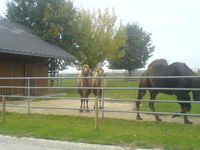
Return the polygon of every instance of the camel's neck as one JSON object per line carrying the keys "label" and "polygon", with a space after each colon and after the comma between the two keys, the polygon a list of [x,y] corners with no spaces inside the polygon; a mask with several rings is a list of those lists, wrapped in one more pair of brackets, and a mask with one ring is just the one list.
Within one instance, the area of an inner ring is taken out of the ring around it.
{"label": "camel's neck", "polygon": [[[97,86],[102,87],[103,85],[103,81],[105,81],[101,78],[96,78],[96,82]],[[102,77],[102,75],[96,74],[93,76],[98,77]]]}

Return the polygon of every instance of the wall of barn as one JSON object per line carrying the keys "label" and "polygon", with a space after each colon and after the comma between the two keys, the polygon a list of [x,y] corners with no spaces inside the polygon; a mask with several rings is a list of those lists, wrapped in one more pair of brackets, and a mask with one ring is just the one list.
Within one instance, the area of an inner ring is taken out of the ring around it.
{"label": "wall of barn", "polygon": [[[32,56],[18,55],[10,54],[0,53],[0,77],[47,77],[48,73],[47,58],[37,57]],[[16,80],[0,80],[0,85],[3,86],[27,86],[28,84],[27,80],[21,80],[14,79]],[[0,94],[12,95],[15,94],[26,95],[27,93],[27,89],[18,89],[14,88],[10,89],[4,89],[0,88]],[[30,86],[34,87],[37,86],[48,86],[48,80],[44,79],[34,79],[30,80]],[[42,94],[47,92],[47,89],[31,89],[31,95],[36,95]]]}

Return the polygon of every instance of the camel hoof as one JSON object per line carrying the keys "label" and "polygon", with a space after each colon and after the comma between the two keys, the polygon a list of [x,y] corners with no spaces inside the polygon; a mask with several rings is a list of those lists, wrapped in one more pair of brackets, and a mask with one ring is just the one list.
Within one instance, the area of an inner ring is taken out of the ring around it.
{"label": "camel hoof", "polygon": [[176,115],[176,114],[171,117],[173,118],[182,116],[180,115]]}
{"label": "camel hoof", "polygon": [[79,112],[82,113],[83,111],[84,110],[80,109]]}
{"label": "camel hoof", "polygon": [[144,120],[139,116],[138,118],[138,115],[136,119],[139,120]]}
{"label": "camel hoof", "polygon": [[194,123],[190,121],[186,121],[185,124],[192,124]]}
{"label": "camel hoof", "polygon": [[159,118],[158,118],[155,120],[161,122],[163,120]]}

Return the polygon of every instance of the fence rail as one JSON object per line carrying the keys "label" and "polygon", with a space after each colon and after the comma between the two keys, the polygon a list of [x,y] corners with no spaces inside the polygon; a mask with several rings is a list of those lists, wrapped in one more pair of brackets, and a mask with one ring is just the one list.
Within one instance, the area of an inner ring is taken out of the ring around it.
{"label": "fence rail", "polygon": [[[144,99],[140,100],[136,99],[118,99],[108,98],[104,98],[104,101],[120,101],[135,102],[137,101],[142,102],[153,102],[157,103],[155,102],[168,103],[193,103],[200,104],[200,101],[193,101],[177,100],[152,100]],[[62,99],[71,100],[80,100],[80,98],[81,97],[57,97],[41,96],[29,96],[30,99],[51,99],[64,100]],[[11,95],[0,95],[0,97],[15,98],[27,98],[27,96]],[[93,98],[81,98],[81,99],[86,100],[94,100],[94,96]]]}
{"label": "fence rail", "polygon": [[32,86],[34,87],[26,86],[0,86],[0,88],[9,88],[24,89],[37,89],[35,88],[40,89],[97,89],[112,90],[165,90],[169,91],[170,90],[185,91],[200,91],[200,88],[152,88],[144,87],[140,88],[136,87],[103,87],[105,88],[101,87],[61,87],[63,86],[57,87],[40,87]]}
{"label": "fence rail", "polygon": [[181,79],[185,78],[183,79],[190,78],[200,78],[200,76],[112,76],[96,77],[81,77],[75,76],[77,77],[73,76],[75,77],[0,77],[0,80],[5,80],[20,79],[28,80],[29,79],[83,79],[92,78],[107,79]]}
{"label": "fence rail", "polygon": [[[122,99],[108,98],[104,97],[104,91],[107,90],[165,90],[170,91],[168,90],[189,91],[200,91],[200,88],[169,88],[157,87],[159,88],[137,87],[87,87],[67,86],[69,87],[63,86],[57,86],[53,87],[45,86],[40,87],[36,86],[30,86],[30,81],[34,79],[44,79],[48,80],[55,79],[62,79],[60,80],[67,79],[80,79],[80,77],[0,77],[0,84],[2,80],[26,80],[28,84],[26,85],[28,86],[6,86],[0,85],[0,89],[5,89],[9,88],[16,89],[27,89],[27,95],[6,95],[4,94],[0,95],[0,97],[15,98],[22,98],[27,99],[27,105],[13,105],[7,104],[6,107],[26,108],[28,109],[28,113],[31,113],[31,109],[53,109],[74,110],[83,110],[79,108],[73,108],[55,107],[33,106],[31,106],[31,99],[43,98],[44,99],[57,99],[76,100],[80,100],[80,97],[62,97],[40,96],[31,96],[30,94],[30,90],[33,89],[96,89],[101,90],[103,91],[103,95],[101,99],[103,104],[103,108],[102,110],[88,109],[91,111],[101,111],[103,118],[105,112],[135,113],[152,114],[173,115],[189,116],[193,116],[200,117],[200,114],[191,114],[181,113],[159,112],[137,111],[132,111],[112,110],[108,110],[104,109],[104,102],[109,101],[122,101],[137,102],[135,101],[146,102],[167,103],[189,103],[200,104],[200,102],[196,101],[182,100],[148,100],[126,99]],[[200,76],[108,76],[104,77],[97,77],[105,80],[108,79],[142,79],[146,78],[161,79],[182,79],[195,78],[199,79],[200,77]],[[83,98],[83,100],[85,99],[92,100],[96,100],[96,98],[95,97],[93,98]],[[81,77],[82,79],[87,78],[92,78],[90,77]],[[98,99],[97,99],[98,102],[100,100]]]}
{"label": "fence rail", "polygon": [[[194,114],[178,113],[162,112],[157,112],[141,111],[131,111],[115,110],[100,110],[98,111],[111,112],[126,113],[135,113],[148,114],[152,114],[167,115],[173,115],[188,116],[200,117],[200,114]],[[37,109],[53,109],[60,110],[58,109],[63,110],[83,110],[85,109],[77,108],[73,108],[59,107],[55,107],[39,106],[30,106],[30,108]],[[7,104],[6,107],[10,107],[23,108],[27,108],[27,106],[25,105],[15,105]],[[97,111],[94,109],[87,109],[90,111]],[[4,106],[2,105],[0,105],[0,106]]]}

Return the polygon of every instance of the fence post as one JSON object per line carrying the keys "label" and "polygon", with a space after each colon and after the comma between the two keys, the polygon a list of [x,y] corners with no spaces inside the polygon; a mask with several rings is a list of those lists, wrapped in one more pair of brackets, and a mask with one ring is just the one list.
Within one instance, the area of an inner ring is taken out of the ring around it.
{"label": "fence post", "polygon": [[2,98],[2,108],[3,106],[2,110],[3,108],[2,113],[2,122],[5,123],[6,121],[5,113],[6,111],[6,99],[3,95]]}
{"label": "fence post", "polygon": [[102,118],[104,118],[104,78],[103,76],[101,83],[102,81],[101,86],[102,84],[102,90],[101,88],[102,92],[101,100],[102,106],[101,104],[102,108]]}
{"label": "fence post", "polygon": [[63,86],[63,80],[61,75],[60,78],[61,76],[60,81],[60,86]]}
{"label": "fence post", "polygon": [[28,87],[27,96],[28,110],[28,114],[30,114],[30,79],[28,77]]}
{"label": "fence post", "polygon": [[[98,104],[99,98],[99,94],[96,95],[98,96],[96,97],[95,102],[95,129],[98,130],[99,128],[99,124],[98,111]],[[97,90],[97,93],[100,91],[98,90]]]}

